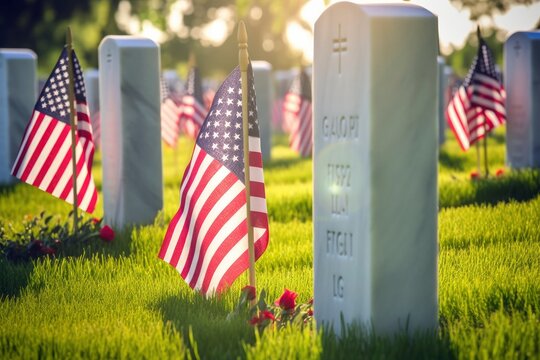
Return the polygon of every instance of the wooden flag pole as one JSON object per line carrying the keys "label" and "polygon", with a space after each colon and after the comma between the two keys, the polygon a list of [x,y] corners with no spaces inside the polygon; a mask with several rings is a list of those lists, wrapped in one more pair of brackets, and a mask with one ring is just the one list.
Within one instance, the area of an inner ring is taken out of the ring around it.
{"label": "wooden flag pole", "polygon": [[[243,142],[244,158],[245,191],[246,195],[246,204],[248,236],[249,270],[249,285],[256,288],[255,265],[254,238],[250,214],[250,179],[249,156],[249,150],[248,99],[248,94],[249,90],[248,83],[248,70],[249,60],[246,28],[244,22],[240,20],[237,33],[239,52],[239,61],[241,73],[242,99]],[[256,304],[256,298],[251,301],[252,306]]]}
{"label": "wooden flag pole", "polygon": [[[485,177],[487,178],[489,174],[488,164],[487,145],[487,134],[488,136],[487,129],[487,119],[484,112],[483,116],[484,120],[483,126],[484,130],[484,139],[483,143],[484,153],[484,163]],[[482,42],[481,31],[479,25],[477,25],[477,32],[478,46],[481,47]],[[478,155],[478,171],[480,175],[480,155]]]}
{"label": "wooden flag pole", "polygon": [[479,177],[481,174],[481,154],[480,145],[479,141],[476,142],[476,146],[477,164],[477,171]]}
{"label": "wooden flag pole", "polygon": [[485,130],[484,137],[483,145],[484,149],[484,161],[485,171],[485,175],[486,179],[489,175],[488,160],[488,144],[487,121],[486,117],[484,115],[484,132]]}
{"label": "wooden flag pole", "polygon": [[77,121],[75,104],[74,78],[72,48],[72,36],[70,27],[67,27],[66,44],[68,59],[68,74],[69,78],[68,91],[68,95],[70,107],[71,140],[72,160],[72,164],[73,200],[73,227],[74,235],[77,236],[78,230],[78,211],[77,188],[77,166],[76,161],[77,157],[76,152],[76,137]]}
{"label": "wooden flag pole", "polygon": [[188,71],[193,67],[197,66],[196,56],[195,55],[193,51],[190,51],[188,61]]}

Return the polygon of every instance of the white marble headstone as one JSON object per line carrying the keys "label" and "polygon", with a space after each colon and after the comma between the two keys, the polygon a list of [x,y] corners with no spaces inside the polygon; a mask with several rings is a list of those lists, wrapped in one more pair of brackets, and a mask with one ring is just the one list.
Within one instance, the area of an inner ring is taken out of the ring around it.
{"label": "white marble headstone", "polygon": [[99,111],[99,71],[96,69],[90,69],[85,71],[84,75],[86,92],[86,96],[91,116],[92,115]]}
{"label": "white marble headstone", "polygon": [[507,123],[507,134],[506,139],[507,161],[512,168],[524,168],[529,167],[540,168],[540,31],[534,32],[517,32],[511,35],[507,40],[504,47],[504,57],[505,69],[504,84],[507,95],[506,103]]}
{"label": "white marble headstone", "polygon": [[438,133],[439,145],[443,145],[445,141],[446,121],[445,114],[447,102],[446,101],[446,96],[448,84],[448,76],[446,70],[447,67],[444,59],[441,55],[437,57],[438,71]]}
{"label": "white marble headstone", "polygon": [[437,160],[438,156],[437,111],[437,65],[438,41],[437,18],[425,9],[411,5],[364,5],[342,2],[330,6],[315,23],[314,65],[314,157],[314,310],[317,323],[331,325],[339,334],[341,315],[346,324],[359,323],[379,333],[392,333],[407,328],[411,331],[437,328],[438,318],[437,279]]}
{"label": "white marble headstone", "polygon": [[273,99],[274,99],[272,75],[272,65],[265,61],[251,61],[254,77],[258,118],[261,142],[261,152],[265,161],[270,160],[271,156],[271,131],[272,113]]}
{"label": "white marble headstone", "polygon": [[179,94],[183,92],[184,84],[181,79],[176,70],[170,69],[166,69],[162,71],[162,76],[170,91],[175,94]]}
{"label": "white marble headstone", "polygon": [[37,55],[30,49],[12,49],[2,48],[0,52],[0,184],[9,184],[15,182],[16,178],[11,176],[11,169],[16,159],[25,129],[30,120],[37,96]]}
{"label": "white marble headstone", "polygon": [[97,148],[101,148],[101,129],[100,125],[99,104],[99,71],[96,69],[89,69],[84,72],[84,76],[86,92],[86,98],[88,103],[88,107],[90,112],[90,118],[93,130],[94,143]]}
{"label": "white marble headstone", "polygon": [[163,206],[163,191],[160,116],[160,57],[159,46],[150,39],[130,36],[106,36],[99,45],[99,70],[100,76],[99,87],[102,136],[103,190],[105,223],[114,225],[121,228],[126,225],[147,224],[153,222],[156,215]]}
{"label": "white marble headstone", "polygon": [[299,72],[299,68],[294,68],[287,70],[278,70],[273,73],[275,90],[275,97],[284,97],[287,92],[290,88],[293,81]]}

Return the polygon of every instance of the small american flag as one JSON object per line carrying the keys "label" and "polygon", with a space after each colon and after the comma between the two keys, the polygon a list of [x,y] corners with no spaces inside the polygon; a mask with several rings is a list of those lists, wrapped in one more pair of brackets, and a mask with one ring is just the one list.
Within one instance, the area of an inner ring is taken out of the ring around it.
{"label": "small american flag", "polygon": [[[70,125],[70,111],[68,91],[69,78],[68,73],[68,61],[67,50],[64,48],[36,103],[30,122],[27,127],[21,144],[17,158],[12,169],[12,174],[23,181],[66,201],[73,205],[72,160]],[[74,72],[75,106],[77,113],[76,154],[77,198],[78,207],[86,212],[93,213],[97,200],[97,193],[91,171],[94,152],[93,136],[86,99],[85,88],[82,71],[74,51],[72,55]]]}
{"label": "small american flag", "polygon": [[174,100],[165,81],[162,76],[161,81],[161,136],[164,142],[169,146],[174,148],[176,147],[179,131],[179,126],[180,108]]}
{"label": "small american flag", "polygon": [[[232,283],[243,272],[249,267],[243,144],[242,119],[241,73],[238,66],[227,78],[217,92],[210,110],[197,139],[191,160],[182,179],[180,193],[180,207],[170,224],[158,256],[176,269],[189,286],[207,295],[219,292]],[[251,221],[253,228],[256,260],[260,257],[267,247],[269,236],[261,150],[252,70],[250,65],[248,72],[249,104],[249,156],[251,200]]]}
{"label": "small american flag", "polygon": [[289,91],[285,96],[283,107],[283,120],[290,132],[290,136],[289,140],[291,148],[302,156],[307,157],[311,155],[312,147],[312,117],[311,94],[311,87],[310,80],[307,74],[302,70],[294,80]]}
{"label": "small american flag", "polygon": [[279,131],[283,130],[282,126],[283,120],[283,107],[284,101],[283,97],[278,99],[274,100],[272,107],[272,128]]}
{"label": "small american flag", "polygon": [[93,138],[95,147],[99,149],[101,144],[101,127],[100,112],[98,109],[94,114],[90,114],[93,134]]}
{"label": "small american flag", "polygon": [[181,105],[180,126],[184,133],[191,138],[196,139],[203,122],[207,113],[203,96],[202,85],[198,69],[194,67],[189,70],[186,86],[186,92],[182,98]]}
{"label": "small american flag", "polygon": [[448,123],[455,135],[461,147],[465,152],[473,144],[494,128],[506,122],[506,113],[504,104],[506,95],[497,73],[491,51],[481,36],[478,29],[479,48],[478,52],[464,81],[457,91],[447,107],[446,116]]}
{"label": "small american flag", "polygon": [[210,109],[213,102],[213,99],[215,95],[215,90],[211,88],[207,88],[204,92],[203,96],[204,100],[205,107],[208,109]]}

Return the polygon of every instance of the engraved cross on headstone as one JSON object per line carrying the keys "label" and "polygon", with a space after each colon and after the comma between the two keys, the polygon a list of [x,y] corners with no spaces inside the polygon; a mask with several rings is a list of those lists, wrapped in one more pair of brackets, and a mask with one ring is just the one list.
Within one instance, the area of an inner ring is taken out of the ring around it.
{"label": "engraved cross on headstone", "polygon": [[341,37],[341,24],[338,24],[338,37],[335,39],[333,39],[333,52],[337,52],[339,56],[338,68],[338,72],[341,76],[341,53],[347,50],[346,41],[347,43],[347,38],[345,37]]}

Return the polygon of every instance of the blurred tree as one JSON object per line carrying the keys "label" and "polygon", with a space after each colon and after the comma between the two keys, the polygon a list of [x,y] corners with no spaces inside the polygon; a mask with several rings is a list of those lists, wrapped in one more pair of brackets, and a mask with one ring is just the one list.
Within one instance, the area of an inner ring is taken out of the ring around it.
{"label": "blurred tree", "polygon": [[[476,31],[469,33],[464,46],[460,49],[456,49],[448,56],[446,61],[448,65],[452,66],[455,73],[460,77],[464,77],[467,73],[471,65],[474,58],[477,54],[478,50],[478,41]],[[499,29],[491,28],[486,29],[482,29],[482,37],[486,42],[493,54],[495,61],[502,70],[503,58],[503,41],[506,35],[506,32]]]}
{"label": "blurred tree", "polygon": [[[300,55],[291,50],[285,38],[286,29],[289,21],[294,19],[300,23],[299,13],[306,0],[162,0],[131,1],[131,14],[139,20],[141,29],[149,22],[163,33],[164,40],[162,44],[162,64],[164,68],[181,69],[181,73],[186,73],[185,64],[191,51],[195,53],[199,67],[204,75],[218,74],[222,76],[238,63],[237,56],[236,25],[239,19],[245,19],[247,27],[249,40],[249,51],[251,59],[268,61],[276,68],[288,68],[297,64]],[[217,41],[209,39],[213,36],[221,39]]]}
{"label": "blurred tree", "polygon": [[35,51],[38,56],[38,70],[41,75],[47,75],[56,60],[65,41],[66,27],[71,26],[73,34],[74,47],[82,64],[83,68],[97,67],[97,48],[103,36],[110,34],[118,34],[119,30],[114,19],[114,13],[119,0],[79,0],[75,1],[55,0],[2,0],[0,7],[0,47],[29,48]]}
{"label": "blurred tree", "polygon": [[504,13],[509,10],[512,5],[528,5],[538,0],[450,0],[450,2],[460,10],[465,8],[470,10],[471,14],[470,16],[471,20],[476,20],[483,16],[491,16],[497,13]]}
{"label": "blurred tree", "polygon": [[250,55],[252,59],[269,61],[276,68],[287,68],[298,65],[300,54],[291,49],[286,39],[287,24],[293,19],[308,31],[312,31],[299,17],[300,10],[307,0],[84,0],[71,1],[59,0],[2,0],[0,16],[0,47],[21,47],[33,49],[38,55],[39,74],[46,75],[56,60],[60,50],[65,42],[65,32],[68,25],[72,27],[74,44],[83,68],[98,67],[97,50],[102,37],[113,34],[144,34],[153,38],[161,44],[162,64],[164,68],[181,69],[184,75],[189,52],[194,52],[204,75],[218,74],[224,75],[237,64],[236,24],[239,19],[245,19],[248,30]]}

